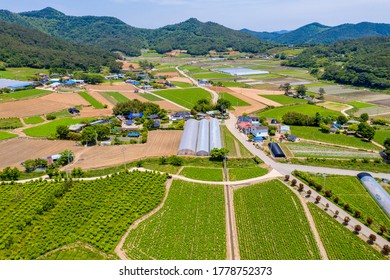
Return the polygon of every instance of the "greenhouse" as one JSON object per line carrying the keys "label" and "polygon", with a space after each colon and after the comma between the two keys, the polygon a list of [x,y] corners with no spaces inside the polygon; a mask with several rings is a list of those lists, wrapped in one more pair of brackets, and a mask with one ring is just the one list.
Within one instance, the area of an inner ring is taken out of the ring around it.
{"label": "greenhouse", "polygon": [[390,217],[390,196],[374,178],[368,173],[359,173],[357,176],[363,185],[374,199],[380,206],[389,217]]}
{"label": "greenhouse", "polygon": [[258,75],[263,74],[269,74],[269,72],[267,71],[255,70],[247,68],[222,68],[218,69],[214,69],[214,71],[220,72],[222,73],[231,75],[236,76]]}
{"label": "greenhouse", "polygon": [[209,121],[205,119],[203,119],[200,123],[199,127],[197,144],[196,155],[199,156],[209,156],[210,146],[210,132]]}
{"label": "greenhouse", "polygon": [[275,158],[284,158],[286,157],[283,151],[279,145],[280,144],[274,143],[272,143],[272,142],[268,144],[270,150],[272,154]]}
{"label": "greenhouse", "polygon": [[198,129],[199,125],[198,121],[191,119],[186,122],[183,134],[179,148],[178,156],[179,155],[190,155],[194,156],[196,152],[196,147],[198,135]]}
{"label": "greenhouse", "polygon": [[221,136],[219,123],[217,119],[213,118],[210,121],[210,151],[214,149],[215,148],[221,149],[222,147]]}

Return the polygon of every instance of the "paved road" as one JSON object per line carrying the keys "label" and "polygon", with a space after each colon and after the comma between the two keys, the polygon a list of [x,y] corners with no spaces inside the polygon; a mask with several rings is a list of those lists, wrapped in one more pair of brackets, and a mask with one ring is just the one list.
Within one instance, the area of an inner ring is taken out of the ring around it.
{"label": "paved road", "polygon": [[[351,176],[355,176],[362,171],[331,168],[311,166],[290,164],[285,164],[277,162],[260,150],[255,147],[252,142],[247,142],[247,137],[238,131],[235,126],[237,120],[234,115],[230,114],[230,119],[225,121],[227,127],[236,138],[253,154],[257,156],[273,169],[284,175],[291,174],[294,170],[298,170],[307,172],[318,173],[325,173],[330,174]],[[390,179],[390,173],[376,173],[370,172],[374,177]]]}
{"label": "paved road", "polygon": [[212,101],[215,105],[216,104],[219,98],[219,96],[216,92],[205,87],[199,85],[197,81],[188,75],[177,67],[176,66],[176,70],[182,75],[191,80],[193,84],[197,87],[201,88],[207,91],[211,94],[213,99]]}

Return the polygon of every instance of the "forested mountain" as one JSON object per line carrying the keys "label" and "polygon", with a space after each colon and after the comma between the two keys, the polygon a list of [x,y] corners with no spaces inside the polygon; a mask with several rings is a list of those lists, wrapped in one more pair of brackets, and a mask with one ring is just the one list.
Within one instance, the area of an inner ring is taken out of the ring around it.
{"label": "forested mountain", "polygon": [[189,53],[198,55],[203,54],[207,54],[210,50],[214,50],[222,52],[229,48],[243,52],[251,52],[253,53],[264,52],[271,47],[271,44],[266,42],[261,41],[252,36],[225,27],[216,23],[210,22],[203,23],[193,18],[178,24],[166,26],[152,31],[148,39],[151,48],[163,53],[173,49],[183,49],[188,50]]}
{"label": "forested mountain", "polygon": [[[285,61],[283,64],[289,66],[303,67],[310,68],[312,73],[318,73],[319,77],[323,79],[335,81],[341,83],[380,89],[390,89],[390,37],[372,37],[368,38],[349,40],[335,43],[328,45],[319,45],[308,48],[304,51],[296,58]],[[319,69],[324,68],[323,74]]]}
{"label": "forested mountain", "polygon": [[110,66],[113,70],[118,69],[118,64],[115,60],[114,56],[108,52],[103,50],[90,47],[81,46],[53,38],[48,35],[36,30],[30,29],[14,23],[0,22],[0,61],[4,62],[10,67],[16,67],[53,68],[78,69],[83,70],[99,71],[100,66]]}
{"label": "forested mountain", "polygon": [[322,43],[327,44],[349,39],[355,39],[376,36],[390,36],[390,24],[361,22],[357,24],[345,24],[333,27],[325,26],[318,23],[313,23],[309,24],[290,32],[282,34],[278,34],[277,32],[257,32],[245,29],[241,30],[241,31],[257,37],[257,38],[280,44],[318,44]]}
{"label": "forested mountain", "polygon": [[132,27],[121,21],[115,18],[111,17],[81,16],[83,17],[68,16],[51,8],[46,8],[42,10],[17,14],[4,11],[0,11],[0,20],[21,24],[27,27],[32,27],[54,37],[59,38],[77,43],[92,45],[112,51],[121,51],[129,55],[140,55],[140,49],[145,48],[151,48],[163,52],[169,51],[175,49],[187,49],[190,54],[204,54],[211,50],[225,51],[229,48],[242,51],[258,52],[262,52],[270,47],[270,43],[262,41],[252,36],[222,26],[212,22],[202,23],[195,19],[191,19],[181,23],[153,30]]}

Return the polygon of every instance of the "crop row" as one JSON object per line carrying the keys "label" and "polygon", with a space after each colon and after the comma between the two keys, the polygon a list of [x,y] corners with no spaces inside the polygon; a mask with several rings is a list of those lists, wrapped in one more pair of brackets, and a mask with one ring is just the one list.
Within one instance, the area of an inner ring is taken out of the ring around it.
{"label": "crop row", "polygon": [[234,194],[234,199],[241,259],[249,259],[256,260],[261,259],[284,260],[290,259],[293,260],[320,259],[319,252],[302,206],[298,198],[287,188],[280,181],[274,180],[268,182],[236,190]]}
{"label": "crop row", "polygon": [[182,181],[174,181],[171,188],[168,198],[162,209],[147,220],[140,224],[135,230],[131,231],[125,245],[125,249],[128,256],[132,259],[161,259],[170,260],[174,259],[191,260],[226,259],[226,241],[224,200],[223,187],[210,186],[190,183]]}
{"label": "crop row", "polygon": [[47,182],[32,182],[22,185],[2,185],[0,194],[1,202],[0,215],[3,219],[0,228],[3,234],[0,240],[0,259],[34,259],[54,249],[79,241],[90,244],[103,252],[112,253],[117,243],[132,222],[154,209],[160,203],[165,192],[165,176],[154,173],[131,172],[113,176],[109,178],[92,181],[82,181],[67,185],[62,182],[53,183]]}

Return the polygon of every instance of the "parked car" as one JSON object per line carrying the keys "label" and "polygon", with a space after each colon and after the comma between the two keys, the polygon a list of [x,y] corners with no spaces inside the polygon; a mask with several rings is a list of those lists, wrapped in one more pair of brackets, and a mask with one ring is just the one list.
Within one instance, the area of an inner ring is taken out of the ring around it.
{"label": "parked car", "polygon": [[80,112],[78,109],[74,108],[69,108],[68,111],[70,114],[79,114]]}

